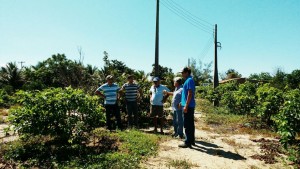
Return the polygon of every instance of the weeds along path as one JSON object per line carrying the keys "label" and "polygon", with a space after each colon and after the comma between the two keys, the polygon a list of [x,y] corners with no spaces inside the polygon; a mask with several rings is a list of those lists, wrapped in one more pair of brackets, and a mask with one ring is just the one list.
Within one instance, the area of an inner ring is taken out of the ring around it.
{"label": "weeds along path", "polygon": [[182,148],[178,148],[178,144],[182,143],[182,140],[171,138],[161,144],[157,156],[151,158],[144,162],[143,161],[142,167],[151,169],[178,168],[192,168],[223,169],[235,169],[233,168],[242,169],[247,168],[252,169],[257,168],[261,169],[262,168],[293,168],[284,163],[283,157],[276,157],[278,163],[271,164],[267,164],[263,161],[258,160],[251,157],[256,155],[262,154],[259,143],[250,140],[263,138],[262,136],[256,135],[247,135],[225,134],[217,134],[208,129],[202,130],[208,126],[203,126],[204,124],[200,113],[196,113],[195,118],[197,119],[196,128],[196,145],[192,149],[188,148],[184,149]]}

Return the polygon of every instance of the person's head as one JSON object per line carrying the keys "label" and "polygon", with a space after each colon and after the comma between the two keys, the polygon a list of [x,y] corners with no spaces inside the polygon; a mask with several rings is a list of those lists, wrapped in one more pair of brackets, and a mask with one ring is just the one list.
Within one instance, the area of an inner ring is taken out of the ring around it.
{"label": "person's head", "polygon": [[152,80],[152,81],[154,85],[154,86],[158,87],[160,85],[160,81],[159,77],[154,77]]}
{"label": "person's head", "polygon": [[191,69],[188,67],[184,67],[181,71],[182,77],[185,79],[191,75]]}
{"label": "person's head", "polygon": [[175,77],[173,81],[174,81],[174,85],[175,87],[179,87],[182,83],[182,79],[179,77]]}
{"label": "person's head", "polygon": [[110,85],[113,83],[114,77],[112,75],[108,75],[106,78],[107,83]]}
{"label": "person's head", "polygon": [[133,83],[134,79],[134,76],[133,75],[129,75],[127,78],[127,79],[129,83]]}

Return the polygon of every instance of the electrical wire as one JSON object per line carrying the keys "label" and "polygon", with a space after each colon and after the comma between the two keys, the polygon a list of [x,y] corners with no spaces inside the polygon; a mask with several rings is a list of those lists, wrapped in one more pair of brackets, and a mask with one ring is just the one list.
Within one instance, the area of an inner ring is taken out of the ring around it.
{"label": "electrical wire", "polygon": [[211,30],[210,30],[207,28],[202,28],[204,27],[200,25],[196,22],[192,20],[185,15],[184,15],[181,13],[175,8],[167,4],[163,1],[160,2],[164,5],[162,6],[164,6],[172,12],[187,22],[191,23],[190,24],[203,31],[210,34],[212,33]]}
{"label": "electrical wire", "polygon": [[178,16],[190,23],[194,24],[192,25],[197,25],[197,27],[201,28],[203,30],[210,32],[212,29],[211,28],[204,25],[200,22],[196,20],[195,19],[190,17],[190,16],[183,12],[175,6],[168,1],[161,1],[164,6],[165,6],[174,13]]}
{"label": "electrical wire", "polygon": [[213,44],[214,37],[212,36],[207,42],[207,43],[203,49],[200,55],[200,57],[203,59],[199,59],[203,61],[207,55],[210,49]]}
{"label": "electrical wire", "polygon": [[211,29],[213,26],[214,25],[210,23],[193,14],[187,10],[177,3],[172,0],[163,0],[167,2],[175,8],[179,10],[182,14],[186,16],[192,20],[193,20],[204,27],[208,29]]}

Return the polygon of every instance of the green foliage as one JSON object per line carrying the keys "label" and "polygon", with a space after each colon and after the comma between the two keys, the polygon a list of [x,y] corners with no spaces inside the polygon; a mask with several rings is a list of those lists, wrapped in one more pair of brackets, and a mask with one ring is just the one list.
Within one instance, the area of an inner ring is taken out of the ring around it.
{"label": "green foliage", "polygon": [[239,78],[243,76],[239,73],[239,72],[234,69],[229,69],[225,72],[225,76],[224,74],[223,77],[221,75],[222,80],[228,79]]}
{"label": "green foliage", "polygon": [[271,73],[266,72],[262,72],[258,74],[255,74],[257,73],[251,74],[250,75],[248,78],[248,79],[253,80],[264,81],[268,81],[272,80],[273,77],[269,74]]}
{"label": "green foliage", "polygon": [[272,86],[279,89],[284,90],[287,84],[287,74],[283,71],[281,69],[277,69],[275,74],[272,80],[271,81],[271,86]]}
{"label": "green foliage", "polygon": [[256,89],[254,84],[249,82],[246,82],[246,83],[239,85],[239,89],[233,93],[233,97],[235,101],[235,109],[236,113],[241,114],[249,114],[256,104],[256,96],[255,98]]}
{"label": "green foliage", "polygon": [[21,106],[11,110],[9,120],[11,124],[15,126],[15,130],[19,133],[21,137],[33,135],[49,135],[63,142],[67,142],[71,143],[76,142],[80,142],[85,139],[85,133],[104,124],[104,119],[103,108],[99,106],[97,96],[92,97],[85,94],[82,90],[74,89],[69,87],[65,89],[55,88],[46,89],[40,92],[28,92],[20,91],[16,93],[17,101]]}
{"label": "green foliage", "polygon": [[274,119],[276,124],[278,128],[278,131],[281,136],[281,142],[286,145],[289,143],[292,143],[295,139],[297,132],[300,132],[300,90],[298,89],[294,89],[284,94],[284,102],[279,112]]}
{"label": "green foliage", "polygon": [[277,114],[278,114],[281,104],[282,106],[283,100],[283,92],[280,90],[276,88],[270,86],[270,84],[264,84],[258,88],[256,94],[258,98],[256,108],[254,112],[258,117],[261,117],[262,121],[268,123],[266,124],[271,125],[272,123],[272,117]]}
{"label": "green foliage", "polygon": [[140,161],[157,152],[159,138],[155,135],[149,135],[135,130],[113,133],[100,128],[91,132],[92,136],[90,142],[85,145],[72,144],[72,145],[59,144],[51,136],[35,136],[25,140],[19,140],[0,145],[0,160],[7,162],[10,165],[18,165],[25,168],[32,168],[36,167],[41,168],[109,168],[107,169],[139,168]]}
{"label": "green foliage", "polygon": [[81,88],[88,92],[94,91],[94,88],[96,88],[99,77],[95,67],[94,68],[89,65],[85,67],[79,62],[74,61],[67,59],[64,54],[57,54],[46,60],[38,63],[36,66],[32,66],[24,69],[24,74],[26,79],[26,83],[24,84],[23,89],[28,90],[40,90],[44,89],[48,87],[66,87],[71,86],[75,88]]}
{"label": "green foliage", "polygon": [[220,101],[221,105],[223,105],[233,112],[235,112],[236,108],[236,101],[234,96],[234,92],[237,91],[239,86],[238,85],[236,82],[230,82],[232,83],[227,83],[223,85],[221,85],[217,87],[218,95],[218,100]]}
{"label": "green foliage", "polygon": [[294,70],[292,73],[287,75],[287,82],[289,87],[293,89],[300,88],[300,70]]}
{"label": "green foliage", "polygon": [[11,86],[13,90],[20,89],[24,82],[23,76],[21,71],[17,66],[15,62],[11,62],[7,64],[6,67],[1,67],[0,74],[0,84],[1,88],[6,85]]}
{"label": "green foliage", "polygon": [[1,89],[0,90],[0,108],[3,107],[7,108],[8,107],[12,104],[12,100],[11,97],[5,90]]}
{"label": "green foliage", "polygon": [[212,70],[212,62],[211,62],[207,64],[203,64],[200,60],[198,64],[197,65],[197,61],[193,58],[191,58],[191,61],[190,66],[195,84],[197,86],[201,84],[199,83],[211,83],[212,81],[212,74],[211,76]]}

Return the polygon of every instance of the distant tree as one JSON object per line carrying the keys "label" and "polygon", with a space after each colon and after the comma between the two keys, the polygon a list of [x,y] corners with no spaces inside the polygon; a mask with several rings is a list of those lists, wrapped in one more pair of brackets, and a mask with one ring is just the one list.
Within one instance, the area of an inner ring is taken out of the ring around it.
{"label": "distant tree", "polygon": [[228,79],[237,78],[241,78],[242,76],[239,72],[234,69],[229,69],[224,73],[226,74],[226,78],[222,80]]}
{"label": "distant tree", "polygon": [[16,62],[9,62],[5,67],[1,67],[0,74],[0,83],[2,87],[1,88],[5,85],[8,85],[12,87],[14,89],[12,90],[20,89],[24,83],[24,78],[23,78],[21,69],[18,68],[16,64]]}
{"label": "distant tree", "polygon": [[287,83],[289,87],[293,89],[300,88],[300,71],[299,69],[297,70],[292,71],[292,73],[287,75]]}
{"label": "distant tree", "polygon": [[[168,85],[166,86],[170,89],[173,89],[174,85],[173,87],[173,80],[175,76],[174,73],[173,73],[171,68],[166,67],[159,65],[159,73],[158,77],[162,80],[163,80],[163,84]],[[153,64],[152,66],[153,68],[151,73],[150,74],[153,78],[155,75],[155,65]]]}
{"label": "distant tree", "polygon": [[266,72],[262,72],[259,74],[255,74],[257,73],[251,74],[250,75],[248,78],[248,79],[253,80],[268,81],[272,80],[273,77],[272,77],[270,73]]}
{"label": "distant tree", "polygon": [[86,91],[94,90],[92,86],[97,86],[97,80],[99,77],[98,69],[89,65],[86,67],[78,62],[67,59],[64,54],[58,54],[54,55],[46,60],[38,63],[38,65],[25,68],[24,72],[26,80],[26,84],[24,85],[24,89],[33,90],[39,89],[40,90],[49,87],[64,87],[71,86],[74,88],[81,88]]}
{"label": "distant tree", "polygon": [[282,69],[278,68],[275,72],[275,73],[271,82],[271,84],[272,86],[282,90],[286,87],[287,83],[287,75]]}
{"label": "distant tree", "polygon": [[102,82],[105,82],[105,77],[108,75],[112,75],[115,77],[119,77],[115,79],[117,82],[124,82],[125,79],[126,81],[126,75],[133,74],[134,74],[134,70],[128,67],[124,62],[116,60],[109,60],[109,56],[107,52],[105,51],[104,50],[104,55],[103,60],[104,64],[103,68],[100,69],[100,73],[102,78]]}
{"label": "distant tree", "polygon": [[191,58],[191,63],[190,65],[192,72],[193,77],[197,86],[201,84],[199,83],[208,83],[212,82],[212,74],[211,76],[212,70],[212,62],[208,63],[209,64],[204,64],[199,60],[198,64],[194,58]]}

